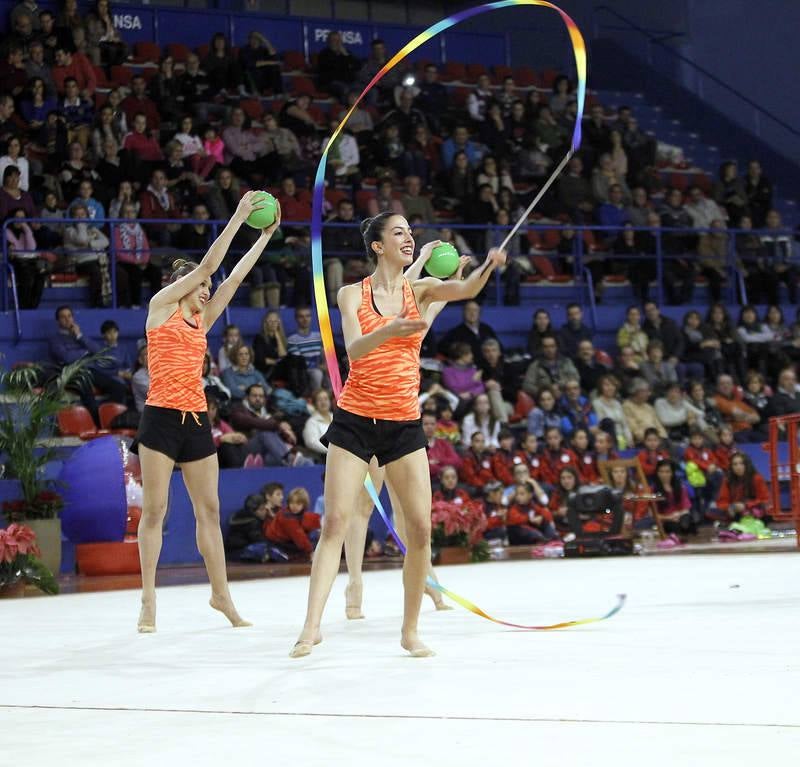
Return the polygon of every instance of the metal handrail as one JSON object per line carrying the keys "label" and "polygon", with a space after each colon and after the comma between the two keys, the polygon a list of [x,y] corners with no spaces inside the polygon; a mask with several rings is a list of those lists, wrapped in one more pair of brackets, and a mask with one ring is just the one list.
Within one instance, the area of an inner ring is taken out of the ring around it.
{"label": "metal handrail", "polygon": [[665,43],[663,38],[659,38],[627,17],[607,5],[598,5],[593,9],[595,13],[605,12],[615,17],[624,23],[631,29],[646,37],[648,42],[659,46],[669,54],[738,98],[760,113],[767,117],[795,136],[800,137],[800,131],[766,108],[751,99],[736,88],[710,72],[700,65],[675,50]]}
{"label": "metal handrail", "polygon": [[16,331],[15,336],[15,345],[19,344],[23,336],[20,311],[15,272],[11,264],[6,262],[5,266],[10,278],[14,310]]}
{"label": "metal handrail", "polygon": [[[658,301],[663,304],[663,263],[675,258],[694,259],[699,257],[695,254],[687,253],[677,255],[663,254],[662,236],[671,232],[686,235],[719,232],[712,228],[638,227],[625,227],[637,232],[648,232],[654,235],[656,243],[656,254],[643,254],[636,256],[613,256],[619,260],[655,259],[657,268]],[[572,230],[580,234],[576,239],[576,247],[574,271],[576,283],[584,276],[582,260],[583,254],[583,232],[620,232],[624,227],[617,226],[540,223],[523,227],[520,231],[520,236],[532,231],[557,231]],[[13,272],[9,258],[6,230],[11,223],[22,221],[29,223],[41,223],[51,226],[61,226],[73,223],[89,223],[98,227],[126,223],[130,223],[130,219],[113,218],[99,219],[59,219],[24,218],[6,220],[1,228],[3,261],[7,271]],[[184,225],[203,224],[210,227],[210,241],[216,238],[220,229],[228,223],[222,220],[175,219],[136,219],[141,225],[160,224],[180,224]],[[461,231],[508,231],[513,227],[505,226],[436,222],[419,224],[420,228],[438,229],[445,228]],[[776,230],[761,229],[756,230],[726,229],[732,252],[736,235],[744,232],[757,235],[771,234],[785,236],[792,240],[795,232],[787,227]],[[325,222],[323,226],[333,228],[358,228],[360,224],[356,221],[351,223]],[[310,227],[310,221],[286,221],[283,225],[297,227]],[[6,283],[1,296],[3,312],[8,309],[8,288]],[[495,284],[497,299],[499,306],[501,293],[500,277],[498,272]],[[731,255],[726,266],[729,270],[735,268],[735,260]],[[115,252],[112,235],[109,251],[113,259]],[[116,293],[114,289],[112,306],[116,307]],[[115,286],[115,270],[111,269],[112,277]],[[160,250],[156,245],[151,251]]]}

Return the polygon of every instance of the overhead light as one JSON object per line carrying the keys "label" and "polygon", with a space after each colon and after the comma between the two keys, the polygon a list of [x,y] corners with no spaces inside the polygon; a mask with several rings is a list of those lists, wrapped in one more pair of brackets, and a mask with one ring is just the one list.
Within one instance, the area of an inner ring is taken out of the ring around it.
{"label": "overhead light", "polygon": [[415,83],[415,76],[412,74],[407,74],[402,82],[404,86],[409,87],[413,86]]}

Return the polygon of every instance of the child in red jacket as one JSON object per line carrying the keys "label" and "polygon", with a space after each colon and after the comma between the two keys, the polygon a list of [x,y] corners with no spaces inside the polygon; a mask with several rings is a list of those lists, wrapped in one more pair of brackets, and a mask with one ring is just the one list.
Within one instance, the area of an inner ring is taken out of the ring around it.
{"label": "child in red jacket", "polygon": [[270,520],[265,521],[264,534],[267,540],[298,558],[308,559],[319,537],[319,532],[321,525],[319,515],[310,511],[310,498],[308,492],[303,488],[295,488],[287,495],[287,508],[280,511]]}
{"label": "child in red jacket", "polygon": [[460,474],[461,480],[474,491],[481,491],[485,484],[496,479],[491,467],[491,453],[485,449],[485,438],[482,432],[478,431],[471,436],[470,447],[464,458]]}
{"label": "child in red jacket", "polygon": [[496,480],[484,486],[484,511],[487,521],[487,527],[482,536],[487,540],[503,541],[507,534],[505,523],[507,508],[502,504],[503,494],[503,484]]}
{"label": "child in red jacket", "polygon": [[[717,464],[717,459],[713,450],[707,445],[705,433],[700,429],[695,427],[690,430],[689,444],[685,450],[683,457],[687,467],[687,475],[690,481],[695,487],[695,498],[699,503],[699,512],[702,518],[708,515],[714,516],[713,509],[724,477],[724,473]],[[705,481],[705,485],[699,485],[692,481],[692,474],[689,470],[690,463],[697,467]]]}
{"label": "child in red jacket", "polygon": [[459,505],[470,501],[470,495],[463,489],[458,487],[458,475],[454,467],[448,465],[442,471],[440,475],[440,487],[432,493],[432,502],[440,502],[442,501],[454,503]]}
{"label": "child in red jacket", "polygon": [[749,457],[743,453],[733,453],[730,462],[730,468],[722,485],[717,502],[717,507],[728,515],[731,520],[736,520],[747,515],[767,520],[769,519],[770,503],[769,491],[765,480],[755,469]]}
{"label": "child in red jacket", "polygon": [[656,475],[656,468],[659,462],[665,460],[670,460],[670,453],[662,447],[662,441],[658,431],[654,428],[647,428],[644,434],[644,449],[639,452],[637,457],[645,475],[651,485],[654,483]]}
{"label": "child in red jacket", "polygon": [[739,449],[734,440],[734,433],[732,428],[728,425],[723,425],[719,431],[719,442],[714,451],[717,466],[726,473],[730,467],[730,461],[733,454],[739,451]]}
{"label": "child in red jacket", "polygon": [[587,430],[582,428],[576,428],[572,435],[571,442],[571,448],[578,460],[578,472],[581,484],[597,484],[601,481],[594,452],[589,449],[589,434]]}
{"label": "child in red jacket", "polygon": [[563,437],[558,427],[549,427],[545,433],[546,447],[542,454],[542,466],[541,477],[543,482],[551,486],[556,486],[561,469],[570,465],[578,471],[579,467],[577,456],[568,448],[563,447]]}
{"label": "child in red jacket", "polygon": [[513,483],[513,469],[515,464],[514,441],[514,436],[510,429],[502,428],[498,434],[498,439],[500,447],[494,453],[491,460],[491,466],[494,477],[505,485],[509,485]]}
{"label": "child in red jacket", "polygon": [[524,464],[528,466],[530,476],[537,481],[541,481],[542,462],[537,437],[533,432],[527,432],[521,442],[520,449],[515,452],[514,459],[514,465]]}
{"label": "child in red jacket", "polygon": [[553,522],[551,513],[546,507],[536,504],[533,500],[533,488],[531,484],[517,485],[513,501],[506,516],[506,527],[509,541],[511,545],[520,545],[536,543],[552,540],[558,537]]}

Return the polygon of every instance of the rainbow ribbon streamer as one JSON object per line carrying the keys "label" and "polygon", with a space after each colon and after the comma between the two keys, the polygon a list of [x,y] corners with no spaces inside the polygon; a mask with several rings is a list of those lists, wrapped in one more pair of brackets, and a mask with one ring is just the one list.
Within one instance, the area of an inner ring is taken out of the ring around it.
{"label": "rainbow ribbon streamer", "polygon": [[[578,109],[568,157],[579,148],[581,141],[581,126],[586,94],[586,48],[582,34],[571,17],[554,4],[543,0],[502,0],[470,8],[452,15],[438,22],[416,36],[391,58],[364,89],[335,130],[321,155],[314,180],[311,234],[312,266],[314,294],[324,353],[334,395],[338,401],[342,387],[327,300],[322,259],[322,215],[328,152],[350,117],[367,93],[392,69],[412,52],[440,33],[466,20],[490,11],[520,6],[540,6],[552,9],[559,13],[567,28],[573,47],[578,77],[577,100]],[[546,630],[564,628],[592,623],[612,617],[624,605],[625,595],[620,595],[614,608],[602,617],[568,621],[545,626],[525,626],[496,619],[468,600],[452,592],[429,577],[427,584],[474,614],[501,625],[528,630]],[[389,531],[404,555],[406,548],[383,507],[372,481],[368,474],[364,484]],[[550,184],[563,165],[563,161],[545,185]]]}

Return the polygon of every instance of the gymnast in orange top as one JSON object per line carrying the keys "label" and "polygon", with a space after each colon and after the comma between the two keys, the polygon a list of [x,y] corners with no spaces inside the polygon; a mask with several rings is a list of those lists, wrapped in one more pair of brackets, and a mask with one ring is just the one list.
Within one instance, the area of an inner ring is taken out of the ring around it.
{"label": "gymnast in orange top", "polygon": [[138,629],[140,633],[154,633],[156,626],[155,574],[162,543],[162,531],[172,470],[179,463],[197,521],[197,544],[205,563],[212,589],[210,605],[224,614],[234,627],[248,626],[235,609],[228,587],[219,516],[218,485],[218,460],[211,432],[202,380],[202,369],[207,346],[206,335],[260,256],[280,222],[280,209],[274,224],[265,230],[212,296],[211,278],[221,264],[236,233],[251,213],[259,208],[249,191],[241,200],[233,216],[199,264],[179,259],[174,262],[170,283],[150,299],[146,325],[150,387],[133,450],[139,453],[143,487],[143,505],[138,534],[143,586]]}
{"label": "gymnast in orange top", "polygon": [[[465,300],[477,296],[496,267],[505,264],[505,251],[491,249],[483,265],[464,280],[444,281],[430,277],[409,282],[402,272],[413,261],[415,244],[411,229],[404,216],[385,212],[362,223],[361,229],[368,255],[378,260],[374,273],[358,284],[343,287],[338,295],[345,344],[350,362],[350,373],[328,431],[322,439],[327,446],[324,525],[313,561],[306,618],[299,638],[290,654],[293,658],[308,655],[321,639],[320,627],[323,610],[339,566],[345,534],[357,508],[361,489],[371,458],[386,468],[386,478],[395,490],[403,510],[407,550],[403,572],[405,599],[400,645],[415,658],[434,654],[418,637],[418,619],[430,558],[430,523],[431,495],[430,478],[419,410],[419,351],[428,326],[423,318],[432,302]],[[424,245],[421,256],[427,258],[438,241]]]}

